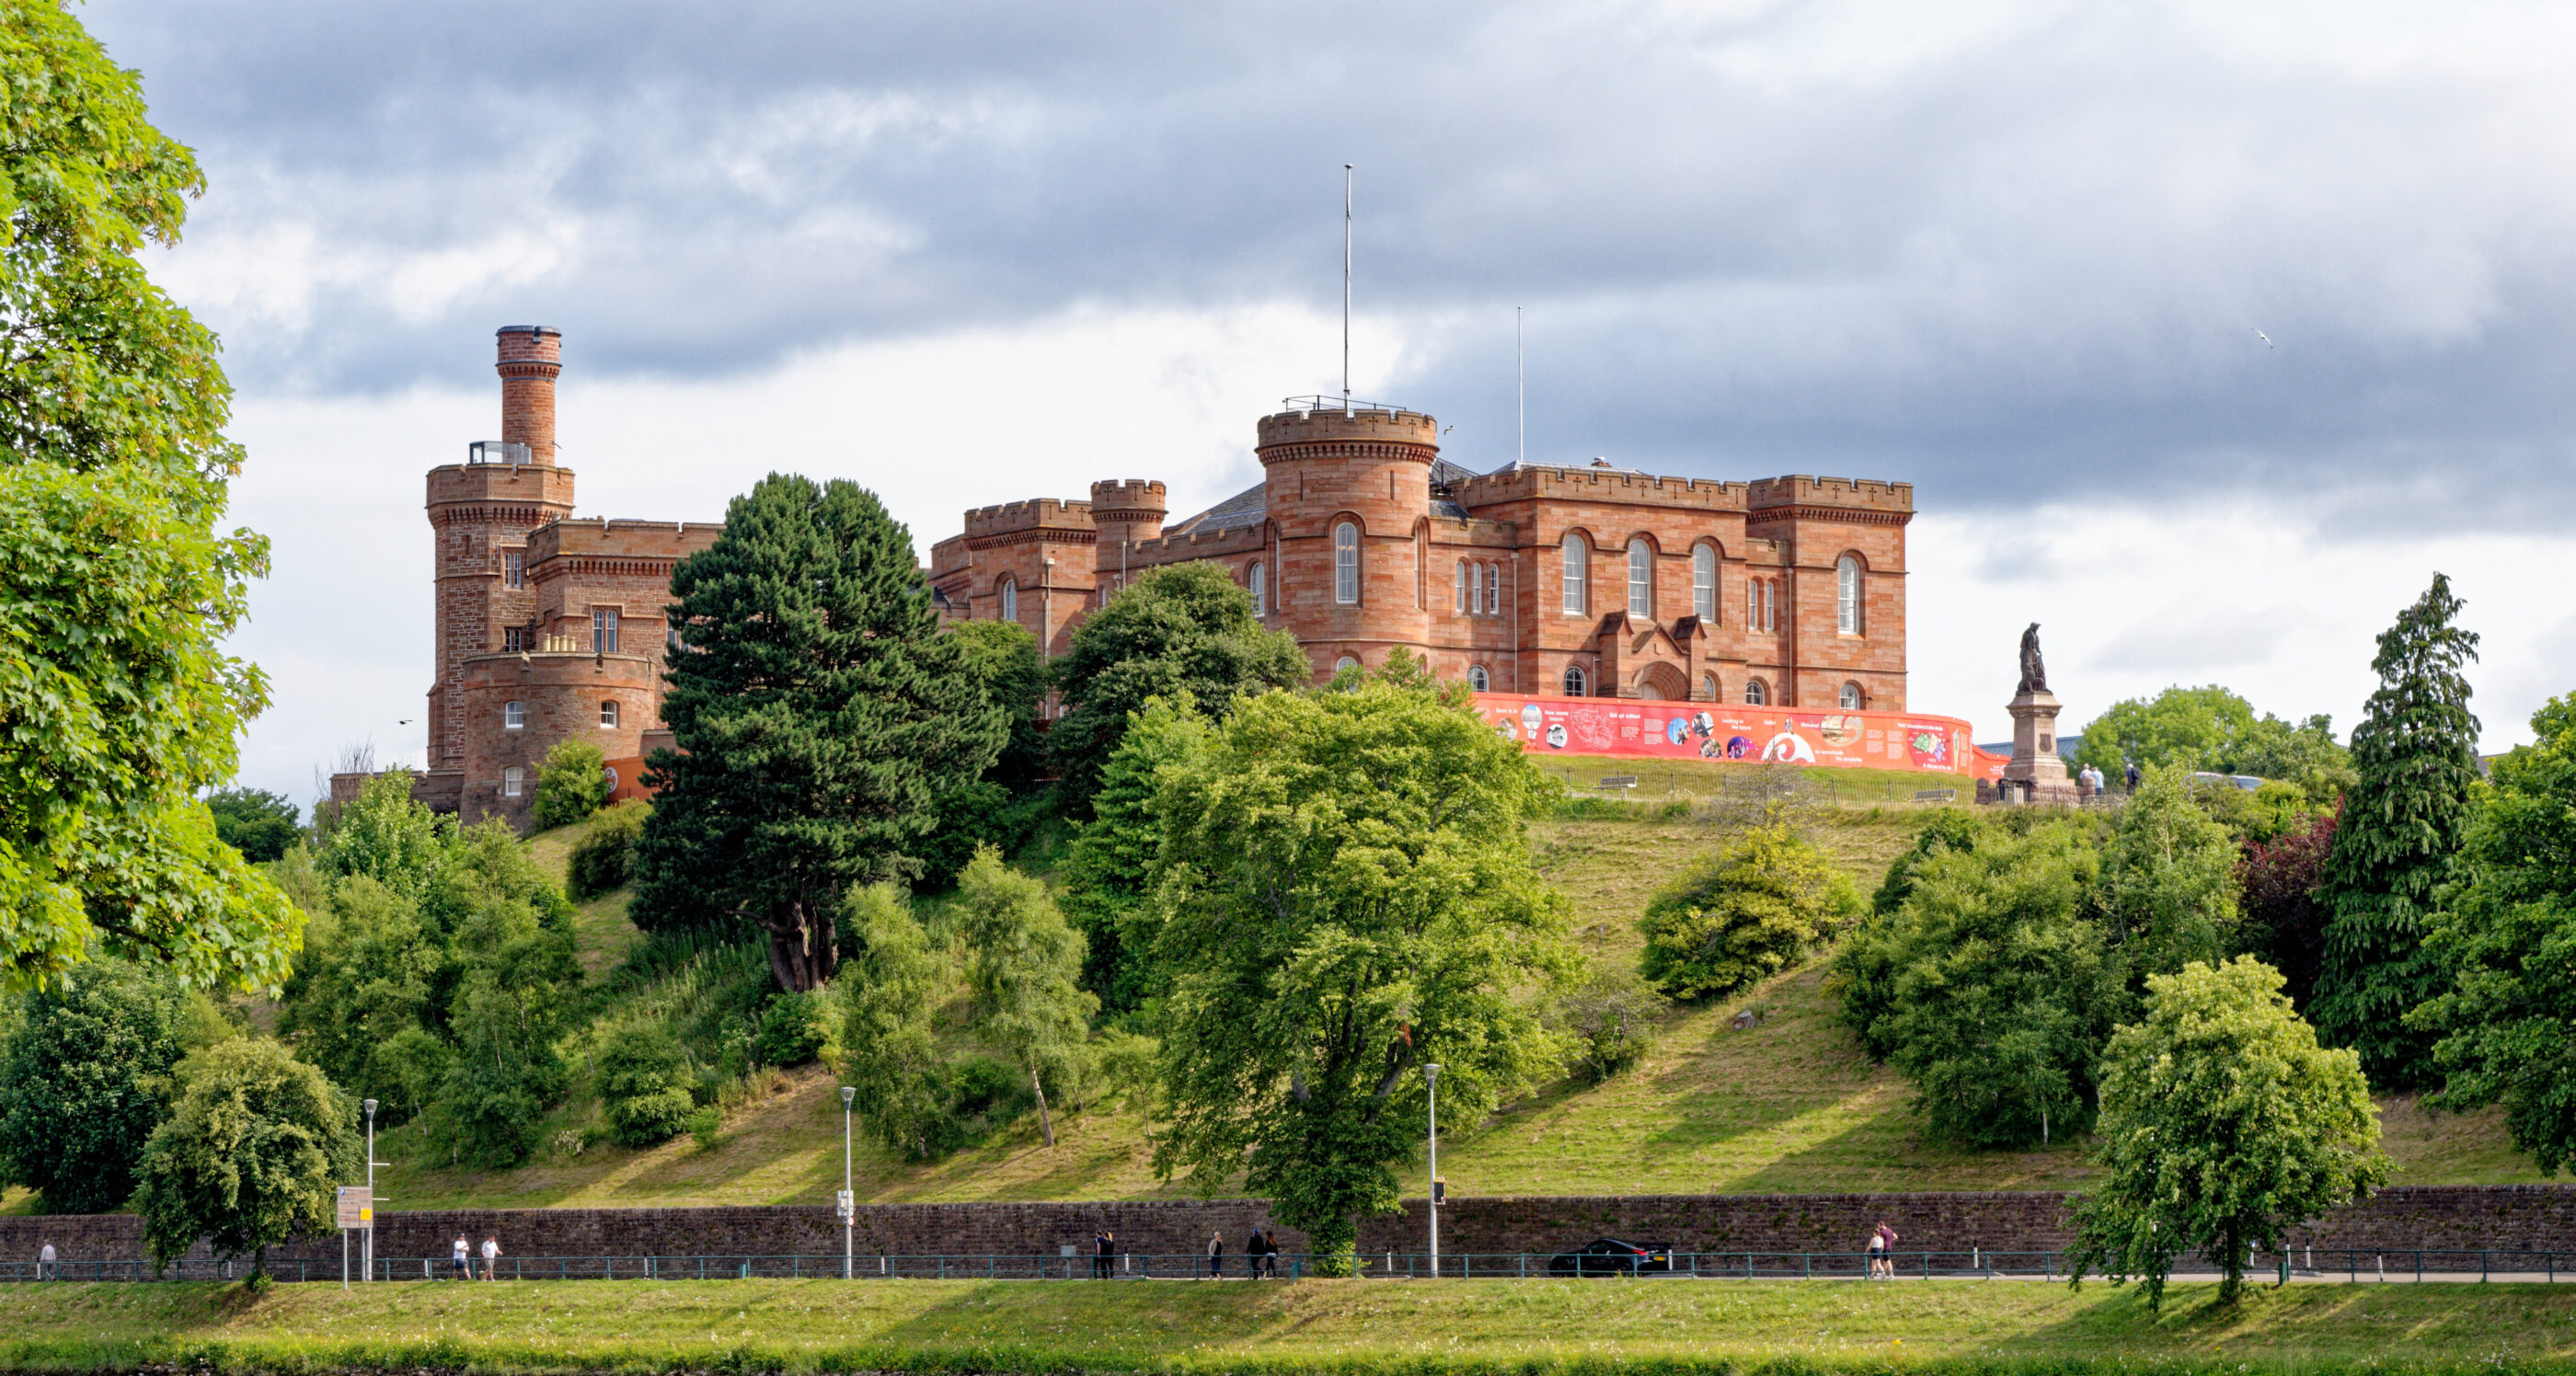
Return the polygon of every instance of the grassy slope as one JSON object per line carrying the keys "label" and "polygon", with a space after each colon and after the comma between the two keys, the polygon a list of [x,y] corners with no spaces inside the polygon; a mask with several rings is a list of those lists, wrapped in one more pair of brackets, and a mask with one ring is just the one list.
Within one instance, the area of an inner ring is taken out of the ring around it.
{"label": "grassy slope", "polygon": [[2256,1290],[2235,1310],[2214,1310],[2207,1285],[2178,1286],[2157,1316],[2132,1292],[2028,1282],[1786,1283],[1369,1282],[1064,1284],[945,1282],[732,1281],[465,1285],[283,1286],[260,1298],[208,1285],[11,1286],[0,1297],[0,1362],[105,1366],[201,1354],[234,1366],[411,1365],[671,1370],[812,1367],[1001,1370],[1163,1368],[1243,1371],[1327,1361],[1337,1368],[1425,1370],[1661,1359],[1714,1370],[1741,1358],[1785,1358],[1801,1366],[1887,1371],[1951,1358],[1977,1367],[2185,1359],[2308,1373],[2328,1366],[2544,1363],[2561,1370],[2576,1351],[2576,1288],[2529,1285],[2308,1285]]}
{"label": "grassy slope", "polygon": [[[2080,1144],[2027,1153],[1965,1153],[1918,1141],[1902,1080],[1858,1055],[1812,963],[1735,1000],[1672,1014],[1651,1057],[1636,1071],[1597,1089],[1561,1082],[1476,1131],[1444,1136],[1443,1173],[1462,1195],[2055,1188],[2079,1184],[2090,1175]],[[687,1137],[643,1153],[596,1146],[576,1158],[500,1173],[424,1169],[389,1138],[383,1190],[394,1207],[828,1203],[839,1182],[840,1114],[830,1072],[811,1067],[775,1079],[729,1115],[725,1142],[708,1152]],[[1044,1149],[1033,1117],[935,1166],[911,1166],[860,1138],[855,1155],[859,1196],[878,1202],[1171,1197],[1184,1191],[1154,1180],[1139,1115],[1098,1111],[1058,1115],[1058,1148]],[[1600,963],[1633,963],[1641,943],[1634,924],[1648,896],[1687,855],[1713,843],[1708,831],[1688,821],[1543,822],[1532,836],[1544,874],[1575,902],[1578,943]],[[2383,1100],[2383,1125],[2401,1184],[2506,1183],[2542,1178],[2507,1144],[2496,1114],[2433,1117],[2407,1100]],[[1843,807],[1818,840],[1868,891],[1908,839],[1919,808],[1875,803]],[[619,892],[581,906],[584,963],[596,972],[613,966],[636,939]],[[1662,772],[1641,782],[1641,794],[1699,786],[1724,765],[1640,760]],[[533,840],[540,859],[560,867],[570,835],[556,831]],[[1630,761],[1548,760],[1589,784],[1595,765],[1625,770]],[[1731,1016],[1747,1008],[1763,1014],[1753,1031],[1730,1031]],[[1419,1165],[1405,1174],[1410,1193],[1427,1187]]]}

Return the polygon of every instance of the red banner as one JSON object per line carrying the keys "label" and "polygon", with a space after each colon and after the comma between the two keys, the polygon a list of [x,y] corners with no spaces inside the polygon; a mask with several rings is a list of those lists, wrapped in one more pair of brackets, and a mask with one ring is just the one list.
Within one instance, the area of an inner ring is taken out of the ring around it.
{"label": "red banner", "polygon": [[1825,711],[1677,701],[1543,697],[1488,693],[1474,695],[1478,706],[1501,733],[1536,753],[1750,761],[1781,761],[1803,765],[1903,770],[1999,778],[2008,757],[1977,749],[1965,720],[1929,714]]}

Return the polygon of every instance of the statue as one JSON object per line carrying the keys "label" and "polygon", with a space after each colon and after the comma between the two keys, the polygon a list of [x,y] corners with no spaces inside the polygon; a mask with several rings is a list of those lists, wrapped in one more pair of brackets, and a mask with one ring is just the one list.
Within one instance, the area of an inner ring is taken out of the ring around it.
{"label": "statue", "polygon": [[2021,639],[2019,652],[2020,678],[2017,695],[2048,692],[2045,669],[2038,638],[2039,623],[2031,623]]}

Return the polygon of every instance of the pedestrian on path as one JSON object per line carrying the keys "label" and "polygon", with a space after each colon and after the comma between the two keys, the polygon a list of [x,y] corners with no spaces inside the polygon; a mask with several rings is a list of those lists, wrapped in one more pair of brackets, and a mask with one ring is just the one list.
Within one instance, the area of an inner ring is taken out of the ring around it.
{"label": "pedestrian on path", "polygon": [[483,1261],[483,1279],[488,1282],[496,1279],[496,1263],[501,1251],[496,1235],[488,1235],[481,1245],[481,1254]]}
{"label": "pedestrian on path", "polygon": [[1247,1278],[1257,1278],[1259,1274],[1262,1239],[1261,1230],[1256,1227],[1250,1231],[1244,1250]]}
{"label": "pedestrian on path", "polygon": [[471,1279],[470,1245],[465,1234],[461,1231],[455,1238],[452,1245],[452,1271],[455,1279],[462,1280]]}
{"label": "pedestrian on path", "polygon": [[1206,1253],[1209,1278],[1222,1278],[1222,1259],[1224,1251],[1224,1245],[1221,1232],[1212,1233]]}
{"label": "pedestrian on path", "polygon": [[48,1239],[43,1241],[38,1260],[38,1280],[59,1280],[59,1264],[56,1249]]}

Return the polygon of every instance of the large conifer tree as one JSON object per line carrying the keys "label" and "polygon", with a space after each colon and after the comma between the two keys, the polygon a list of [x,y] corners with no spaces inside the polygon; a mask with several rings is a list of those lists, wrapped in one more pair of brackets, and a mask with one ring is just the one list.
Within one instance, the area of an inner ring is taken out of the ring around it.
{"label": "large conifer tree", "polygon": [[655,755],[650,765],[661,790],[636,848],[634,917],[649,929],[755,922],[768,937],[773,973],[786,989],[807,990],[828,980],[837,962],[833,917],[850,885],[907,874],[906,844],[930,828],[935,795],[973,780],[993,763],[1007,736],[1006,719],[941,638],[908,535],[872,494],[850,483],[773,474],[730,505],[724,535],[673,571],[673,616],[686,646],[672,655],[663,715],[680,749]]}
{"label": "large conifer tree", "polygon": [[2379,636],[2373,667],[2381,679],[2350,742],[2358,783],[2348,791],[2319,892],[2331,912],[2311,1015],[2328,1042],[2359,1049],[2365,1071],[2376,1086],[2401,1087],[2424,1083],[2431,1075],[2427,1033],[2409,1030],[2402,1021],[2411,1010],[2443,991],[2442,968],[2421,943],[2437,887],[2447,876],[2469,819],[2479,723],[2470,711],[2465,666],[2476,658],[2477,635],[2454,625],[2462,604],[2438,572],[2426,593]]}

